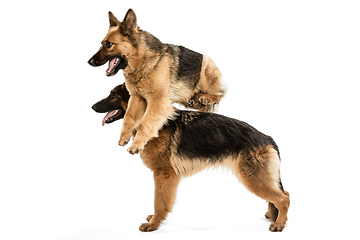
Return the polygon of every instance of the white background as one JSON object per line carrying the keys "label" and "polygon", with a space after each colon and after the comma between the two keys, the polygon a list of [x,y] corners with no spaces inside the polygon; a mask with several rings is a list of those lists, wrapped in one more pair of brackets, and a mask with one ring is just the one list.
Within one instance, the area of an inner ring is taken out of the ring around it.
{"label": "white background", "polygon": [[[359,151],[360,9],[358,1],[183,1],[72,1],[14,1],[1,3],[0,12],[1,35],[0,72],[1,121],[0,206],[0,239],[56,239],[61,240],[80,239],[188,239],[218,237],[225,239],[272,238],[293,239],[297,237],[310,238],[351,236],[352,240],[359,237]],[[107,96],[111,89],[125,81],[121,72],[110,78],[105,77],[106,66],[94,68],[86,63],[97,50],[108,29],[107,11],[111,10],[121,21],[130,6],[136,12],[139,26],[164,42],[182,45],[211,57],[222,71],[228,90],[218,109],[220,114],[243,120],[275,139],[280,148],[282,160],[281,175],[284,188],[290,192],[291,200],[287,226],[282,233],[271,233],[268,229],[270,222],[263,217],[268,207],[266,202],[247,191],[228,170],[205,171],[185,180],[180,184],[177,201],[171,214],[158,231],[150,233],[141,233],[138,228],[148,215],[153,213],[153,184],[151,172],[143,165],[139,156],[128,155],[126,148],[117,146],[122,121],[101,127],[102,114],[97,114],[90,108],[94,103]]]}

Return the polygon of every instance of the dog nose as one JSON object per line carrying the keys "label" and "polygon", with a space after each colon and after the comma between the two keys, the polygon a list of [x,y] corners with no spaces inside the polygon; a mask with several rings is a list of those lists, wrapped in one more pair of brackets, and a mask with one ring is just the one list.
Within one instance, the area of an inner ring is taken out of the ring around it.
{"label": "dog nose", "polygon": [[95,62],[94,58],[92,58],[88,61],[88,65],[89,64],[92,66],[96,66],[96,60]]}
{"label": "dog nose", "polygon": [[93,110],[96,111],[97,111],[97,105],[95,103],[92,107]]}

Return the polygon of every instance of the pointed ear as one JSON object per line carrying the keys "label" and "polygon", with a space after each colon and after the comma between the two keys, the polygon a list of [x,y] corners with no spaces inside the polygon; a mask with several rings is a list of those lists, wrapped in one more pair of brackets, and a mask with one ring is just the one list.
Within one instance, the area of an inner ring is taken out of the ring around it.
{"label": "pointed ear", "polygon": [[136,20],[137,21],[135,13],[132,9],[129,9],[125,16],[123,21],[122,24],[122,30],[125,35],[130,35],[131,31],[137,26]]}
{"label": "pointed ear", "polygon": [[121,23],[113,14],[110,10],[108,14],[109,16],[110,27],[117,26],[119,26]]}

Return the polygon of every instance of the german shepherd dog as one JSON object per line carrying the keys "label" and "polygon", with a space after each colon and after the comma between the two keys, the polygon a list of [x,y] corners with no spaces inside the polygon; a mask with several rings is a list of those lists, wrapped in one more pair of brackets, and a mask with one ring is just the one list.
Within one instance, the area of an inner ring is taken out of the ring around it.
{"label": "german shepherd dog", "polygon": [[122,68],[127,88],[131,95],[128,110],[125,115],[119,145],[123,146],[127,144],[134,130],[137,129],[136,137],[128,150],[131,154],[137,153],[143,149],[147,141],[158,136],[158,130],[163,126],[165,122],[173,117],[175,113],[172,103],[179,103],[187,107],[197,109],[201,111],[212,111],[224,95],[225,89],[221,82],[221,72],[210,58],[181,46],[165,44],[149,33],[140,29],[137,25],[137,19],[133,10],[129,8],[122,23],[109,11],[110,27],[106,36],[102,41],[102,45],[99,50],[88,62],[91,66],[100,66],[109,61],[109,66],[106,72],[107,76],[113,76]]}
{"label": "german shepherd dog", "polygon": [[[229,167],[242,183],[254,194],[268,201],[268,210],[264,217],[271,219],[270,231],[283,231],[287,220],[287,214],[290,203],[289,193],[284,191],[280,176],[280,159],[278,147],[270,136],[265,135],[246,123],[238,120],[212,113],[193,111],[185,111],[175,110],[175,117],[167,122],[159,132],[159,136],[149,141],[140,155],[144,164],[153,171],[155,185],[154,214],[147,217],[148,222],[140,226],[140,231],[152,231],[158,229],[161,223],[172,209],[175,199],[179,180],[192,175],[206,168],[222,166]],[[93,110],[100,113],[107,113],[103,120],[103,124],[113,122],[126,116],[126,112],[130,96],[124,83],[116,87],[111,91],[109,96],[92,106]]]}

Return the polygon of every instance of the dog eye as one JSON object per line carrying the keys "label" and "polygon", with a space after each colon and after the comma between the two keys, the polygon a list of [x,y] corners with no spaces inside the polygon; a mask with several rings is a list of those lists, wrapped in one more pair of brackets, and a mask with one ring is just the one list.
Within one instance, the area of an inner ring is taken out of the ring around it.
{"label": "dog eye", "polygon": [[118,97],[114,94],[112,94],[111,98],[114,99]]}
{"label": "dog eye", "polygon": [[106,41],[105,43],[105,47],[108,48],[110,48],[113,44],[113,43]]}

